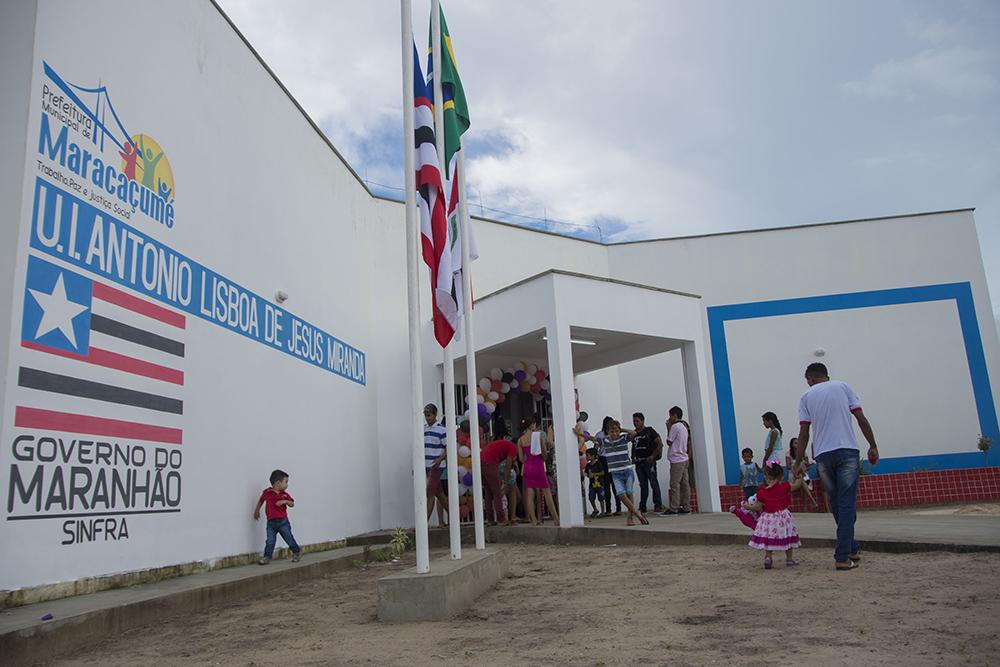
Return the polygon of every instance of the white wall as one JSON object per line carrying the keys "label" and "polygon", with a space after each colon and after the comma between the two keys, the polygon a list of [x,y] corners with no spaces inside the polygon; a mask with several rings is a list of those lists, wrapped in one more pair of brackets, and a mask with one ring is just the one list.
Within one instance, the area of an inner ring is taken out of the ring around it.
{"label": "white wall", "polygon": [[[2,239],[21,238],[18,243],[0,243],[0,252],[17,251],[16,270],[2,299],[4,355],[9,353],[0,458],[5,493],[17,435],[52,433],[69,441],[89,436],[13,426],[16,405],[85,410],[110,418],[137,420],[150,411],[18,387],[17,367],[38,361],[19,346],[27,260],[29,231],[41,113],[42,61],[48,62],[65,80],[84,86],[105,84],[117,112],[133,133],[147,133],[162,145],[175,177],[176,222],[171,230],[137,212],[127,224],[266,299],[282,288],[292,298],[282,307],[368,354],[367,385],[358,384],[188,313],[185,330],[184,385],[159,391],[184,402],[183,416],[148,416],[183,428],[181,513],[128,516],[128,539],[66,544],[61,517],[6,522],[0,558],[17,566],[2,568],[0,588],[14,588],[255,551],[262,547],[263,525],[249,518],[255,501],[275,466],[288,470],[297,505],[291,512],[295,535],[304,544],[336,539],[406,521],[405,500],[383,488],[399,488],[399,470],[379,467],[381,444],[405,439],[406,427],[378,417],[378,407],[405,400],[405,294],[400,272],[404,248],[390,240],[402,228],[401,207],[378,205],[325,143],[210,3],[191,0],[168,5],[109,1],[84,8],[67,3],[40,1],[32,53],[25,40],[3,40],[5,89],[11,97],[4,107],[2,172],[24,189],[15,212],[3,217]],[[105,369],[89,370],[73,360],[44,355],[47,370],[145,391],[156,382]],[[31,36],[34,19],[31,4],[4,6],[3,32]],[[59,259],[47,260],[91,279],[96,275]],[[8,515],[47,514],[16,502]],[[120,159],[109,143],[102,155],[116,168]],[[26,127],[15,116],[30,104]],[[5,256],[1,270],[12,273],[15,264]],[[47,553],[50,557],[25,559],[23,553]],[[85,140],[70,130],[69,139],[83,145]],[[28,475],[37,462],[20,462]],[[25,141],[31,159],[22,164]],[[24,84],[32,72],[30,95]],[[121,30],[124,25],[150,29]]]}
{"label": "white wall", "polygon": [[[737,410],[738,444],[758,449],[762,438],[758,417],[765,410],[774,410],[790,430],[795,430],[797,397],[805,388],[801,374],[817,346],[835,351],[824,359],[834,377],[850,382],[868,403],[885,458],[974,450],[979,424],[971,398],[971,382],[952,301],[950,306],[898,307],[899,313],[869,315],[853,310],[834,315],[799,316],[726,323]],[[611,274],[617,278],[702,294],[706,307],[780,299],[959,282],[970,282],[989,371],[994,384],[994,405],[1000,354],[972,213],[965,211],[827,225],[609,246]],[[678,362],[668,354],[622,367],[623,406],[633,401],[629,396],[661,395],[666,403],[683,394]],[[961,416],[962,422],[948,435],[914,427],[913,406],[938,405],[942,414]],[[771,369],[765,381],[768,391],[758,390],[746,374],[761,374],[762,363]],[[719,419],[712,376],[713,419]],[[889,387],[887,377],[908,378]]]}
{"label": "white wall", "polygon": [[[28,104],[32,65],[32,47],[36,6],[34,1],[4,4],[0,24],[0,77],[5,89],[4,103],[0,105],[0,127],[5,128],[0,134],[0,224],[0,285],[13,285],[20,227],[7,221],[17,221],[21,208],[21,196],[26,153],[29,143],[25,130],[28,120]],[[10,331],[0,315],[0,378],[6,377]],[[0,314],[11,313],[14,291],[0,287]],[[0,381],[0,406],[5,403],[6,385]]]}

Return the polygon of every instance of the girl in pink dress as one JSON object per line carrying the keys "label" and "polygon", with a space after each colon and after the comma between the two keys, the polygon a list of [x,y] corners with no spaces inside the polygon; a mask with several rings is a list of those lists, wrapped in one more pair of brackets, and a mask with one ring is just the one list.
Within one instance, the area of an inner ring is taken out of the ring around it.
{"label": "girl in pink dress", "polygon": [[541,418],[535,413],[526,424],[526,429],[518,441],[518,452],[522,467],[522,474],[524,482],[524,500],[525,510],[532,525],[540,525],[541,521],[538,514],[543,496],[556,527],[560,522],[557,509],[551,491],[545,469],[545,457],[548,453],[549,443],[545,434],[540,430]]}
{"label": "girl in pink dress", "polygon": [[764,568],[769,570],[773,568],[772,551],[784,551],[786,555],[786,567],[792,567],[799,564],[793,557],[793,550],[801,547],[801,542],[792,516],[788,509],[791,501],[791,492],[801,487],[802,481],[800,477],[791,483],[784,481],[784,468],[778,459],[769,459],[764,466],[765,485],[757,490],[756,501],[752,504],[745,502],[743,505],[746,510],[760,512],[749,547],[765,551]]}

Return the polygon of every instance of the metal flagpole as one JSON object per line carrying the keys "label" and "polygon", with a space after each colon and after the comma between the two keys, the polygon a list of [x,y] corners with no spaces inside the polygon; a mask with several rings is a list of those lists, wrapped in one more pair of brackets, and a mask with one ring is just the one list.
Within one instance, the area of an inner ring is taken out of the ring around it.
{"label": "metal flagpole", "polygon": [[[451,558],[455,560],[461,559],[461,533],[459,505],[459,484],[457,467],[457,415],[455,405],[455,386],[453,350],[450,342],[443,350],[444,378],[444,411],[447,417],[446,429],[447,433],[447,462],[449,506],[448,511]],[[440,9],[439,0],[432,0],[431,11],[431,33],[433,72],[434,108],[434,121],[437,152],[442,165],[443,183],[447,183],[449,165],[445,163],[443,96],[441,81],[441,54]],[[442,196],[447,196],[448,188],[445,184]]]}
{"label": "metal flagpole", "polygon": [[473,400],[477,379],[473,326],[470,244],[470,222],[466,203],[464,149],[458,152],[459,208],[461,227],[462,276],[464,311],[464,333],[465,331],[467,384],[469,392],[469,414],[472,461],[474,518],[476,550],[485,550],[485,531],[480,454],[479,421],[478,402]]}
{"label": "metal flagpole", "polygon": [[415,532],[416,568],[418,573],[430,572],[428,544],[428,527],[425,468],[423,444],[423,417],[420,397],[422,393],[422,377],[419,305],[419,264],[418,247],[420,243],[417,221],[416,186],[414,156],[414,78],[412,18],[411,0],[401,0],[401,35],[403,87],[405,179],[406,187],[405,225],[407,269],[410,370],[410,422],[411,426]]}

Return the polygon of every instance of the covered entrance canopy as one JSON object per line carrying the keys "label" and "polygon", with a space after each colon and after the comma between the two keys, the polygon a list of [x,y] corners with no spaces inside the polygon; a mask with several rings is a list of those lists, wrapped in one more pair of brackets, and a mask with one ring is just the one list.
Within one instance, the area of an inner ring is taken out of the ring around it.
{"label": "covered entrance canopy", "polygon": [[[525,359],[547,359],[549,374],[556,453],[560,515],[564,526],[583,526],[585,513],[581,504],[577,441],[572,431],[576,419],[574,376],[676,349],[681,349],[687,407],[687,418],[695,435],[693,449],[700,510],[721,512],[714,434],[709,416],[701,300],[699,296],[601,277],[551,270],[519,282],[476,300],[474,311],[477,353]],[[457,358],[456,376],[461,377],[465,358]],[[571,340],[588,341],[594,345],[573,344]]]}

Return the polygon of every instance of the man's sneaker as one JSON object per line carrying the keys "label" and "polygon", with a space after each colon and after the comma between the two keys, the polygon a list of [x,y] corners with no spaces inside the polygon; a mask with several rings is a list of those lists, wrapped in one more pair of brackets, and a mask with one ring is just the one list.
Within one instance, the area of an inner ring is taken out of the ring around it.
{"label": "man's sneaker", "polygon": [[301,552],[297,552],[299,553],[293,553],[291,560],[291,562],[299,562],[301,559]]}
{"label": "man's sneaker", "polygon": [[682,515],[690,514],[691,513],[690,510],[685,510],[681,509],[676,512],[677,514]]}
{"label": "man's sneaker", "polygon": [[655,513],[660,513],[664,512],[667,508],[663,506],[659,505],[655,505],[657,506],[654,506],[653,511]]}
{"label": "man's sneaker", "polygon": [[679,512],[667,509],[661,513],[660,512],[660,516],[674,516],[678,514]]}
{"label": "man's sneaker", "polygon": [[267,557],[262,557],[258,562],[259,565],[266,565],[270,563],[271,559]]}

